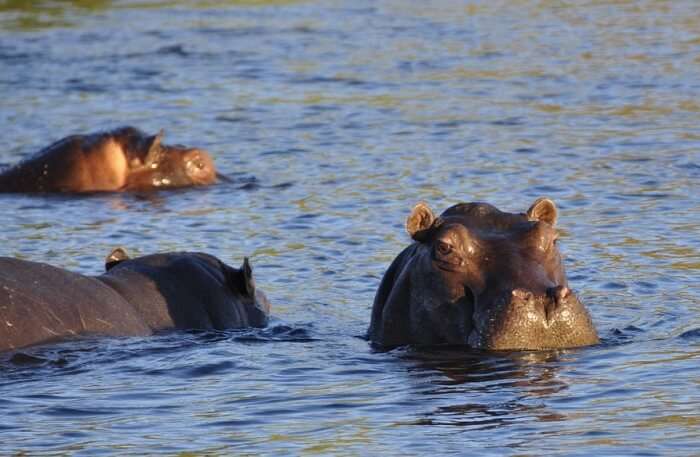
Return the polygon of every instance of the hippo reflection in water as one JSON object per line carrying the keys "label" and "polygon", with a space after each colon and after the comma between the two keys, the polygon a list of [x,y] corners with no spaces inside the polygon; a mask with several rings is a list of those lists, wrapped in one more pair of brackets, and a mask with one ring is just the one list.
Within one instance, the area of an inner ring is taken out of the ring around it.
{"label": "hippo reflection in water", "polygon": [[557,210],[553,201],[541,197],[524,214],[505,213],[486,203],[462,203],[451,207],[437,218],[426,204],[418,203],[406,221],[406,229],[415,242],[400,253],[385,273],[375,297],[368,336],[374,344],[387,347],[411,344],[420,345],[451,344],[493,350],[534,350],[583,346],[598,343],[598,337],[586,308],[569,289],[557,243],[556,219]]}
{"label": "hippo reflection in water", "polygon": [[165,329],[227,329],[247,327],[261,327],[266,325],[270,306],[264,294],[256,288],[249,262],[245,259],[240,269],[232,268],[209,254],[184,252],[156,254],[130,259],[122,249],[116,249],[107,258],[105,273],[96,277],[82,275],[45,264],[10,258],[0,258],[0,351],[52,341],[69,339],[84,334],[143,336]]}
{"label": "hippo reflection in water", "polygon": [[180,146],[169,146],[161,143],[163,132],[150,136],[133,127],[123,127],[112,131],[83,135],[72,135],[56,142],[21,162],[0,173],[0,192],[97,192],[101,191],[148,190],[213,184],[217,177],[213,161],[205,150]]}

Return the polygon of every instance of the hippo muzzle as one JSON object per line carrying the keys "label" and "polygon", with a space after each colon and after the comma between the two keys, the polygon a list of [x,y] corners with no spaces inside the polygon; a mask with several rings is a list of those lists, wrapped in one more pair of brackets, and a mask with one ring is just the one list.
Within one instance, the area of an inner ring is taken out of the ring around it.
{"label": "hippo muzzle", "polygon": [[582,346],[597,343],[598,338],[589,314],[573,292],[565,286],[558,286],[547,290],[546,294],[534,294],[527,289],[518,288],[502,295],[497,300],[482,307],[474,314],[473,327],[467,342],[468,346],[493,350],[535,350]]}

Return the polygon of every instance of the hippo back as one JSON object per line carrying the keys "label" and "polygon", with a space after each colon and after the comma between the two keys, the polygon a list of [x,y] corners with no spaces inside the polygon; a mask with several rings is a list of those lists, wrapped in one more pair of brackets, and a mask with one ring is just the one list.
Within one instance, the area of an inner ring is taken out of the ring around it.
{"label": "hippo back", "polygon": [[91,333],[109,335],[147,335],[151,333],[138,314],[125,299],[112,289],[95,279],[41,263],[2,257],[0,261],[0,350],[12,349],[54,340],[59,340]]}

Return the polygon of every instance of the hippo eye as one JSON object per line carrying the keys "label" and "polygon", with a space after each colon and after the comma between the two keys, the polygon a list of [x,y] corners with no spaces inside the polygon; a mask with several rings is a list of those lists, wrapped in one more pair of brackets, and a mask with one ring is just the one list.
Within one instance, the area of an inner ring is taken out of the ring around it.
{"label": "hippo eye", "polygon": [[436,250],[438,254],[443,255],[448,255],[452,252],[453,248],[450,244],[443,241],[438,241],[436,245]]}

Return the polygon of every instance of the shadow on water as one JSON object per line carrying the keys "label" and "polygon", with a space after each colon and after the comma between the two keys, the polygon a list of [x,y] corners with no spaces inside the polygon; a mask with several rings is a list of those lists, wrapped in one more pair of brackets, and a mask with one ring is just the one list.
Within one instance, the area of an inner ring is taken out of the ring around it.
{"label": "shadow on water", "polygon": [[[492,352],[472,350],[459,347],[400,349],[395,351],[398,359],[406,364],[407,371],[414,381],[416,402],[434,405],[429,410],[402,424],[408,425],[431,426],[450,426],[475,430],[487,430],[513,426],[524,422],[570,422],[571,416],[558,410],[554,405],[569,398],[578,396],[580,375],[587,371],[596,372],[595,363],[615,363],[616,353],[615,348],[637,343],[648,344],[649,333],[639,328],[631,325],[621,329],[613,328],[601,336],[601,344],[585,348],[541,351]],[[678,338],[689,341],[697,340],[700,331],[694,329],[680,334]],[[570,373],[573,366],[579,376],[574,376]],[[588,363],[592,360],[596,361],[593,366]]]}
{"label": "shadow on water", "polygon": [[[546,398],[563,394],[570,386],[559,375],[560,368],[572,357],[576,357],[576,351],[560,350],[529,352],[491,352],[467,350],[463,348],[408,349],[400,355],[400,359],[408,364],[410,376],[421,381],[417,396],[438,405],[414,419],[407,425],[453,426],[484,430],[512,425],[525,419],[547,422],[567,420],[566,416],[558,413],[546,405]],[[471,401],[455,403],[455,399]]]}
{"label": "shadow on water", "polygon": [[292,326],[280,323],[264,328],[242,329],[218,331],[212,330],[165,331],[149,337],[128,337],[124,338],[88,336],[74,340],[29,347],[0,354],[0,385],[39,376],[77,374],[92,369],[98,365],[111,365],[164,355],[176,355],[186,351],[198,348],[212,348],[219,344],[230,345],[250,344],[314,342],[318,339],[312,335],[311,326],[301,324]]}
{"label": "shadow on water", "polygon": [[696,328],[682,333],[679,337],[679,338],[690,341],[696,342],[700,342],[700,328]]}
{"label": "shadow on water", "polygon": [[261,189],[271,189],[282,190],[294,186],[293,182],[285,182],[277,184],[263,184],[254,176],[242,173],[234,173],[226,175],[220,173],[216,175],[220,181],[210,186],[194,186],[190,187],[154,189],[147,191],[121,191],[66,193],[0,193],[0,197],[12,201],[16,200],[19,194],[29,203],[18,208],[22,210],[35,209],[49,209],[68,204],[73,204],[81,199],[107,202],[111,208],[127,210],[132,208],[134,203],[144,203],[155,209],[164,208],[169,201],[183,197],[190,193],[195,193],[205,194],[209,192],[225,194],[237,191],[253,191]]}

